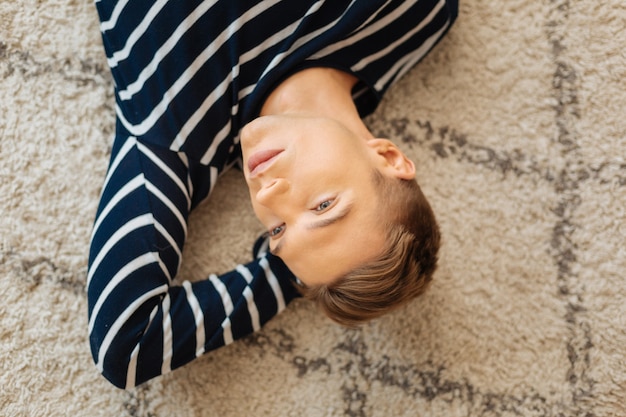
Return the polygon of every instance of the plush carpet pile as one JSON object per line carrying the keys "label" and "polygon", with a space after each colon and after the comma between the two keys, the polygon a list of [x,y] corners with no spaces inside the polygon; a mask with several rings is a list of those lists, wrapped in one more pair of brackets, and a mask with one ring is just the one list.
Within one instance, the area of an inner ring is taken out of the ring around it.
{"label": "plush carpet pile", "polygon": [[[96,372],[88,350],[85,283],[88,238],[108,158],[114,123],[113,88],[102,50],[95,9],[91,2],[73,0],[1,1],[0,7],[0,416],[382,416],[626,416],[626,212],[626,3],[622,0],[463,0],[458,21],[442,44],[393,88],[368,123],[376,133],[397,141],[416,163],[419,180],[438,214],[444,236],[440,267],[430,292],[407,307],[354,331],[330,323],[306,301],[297,301],[259,333],[204,357],[181,369],[129,391],[115,389]],[[233,170],[224,177],[211,201],[193,214],[182,276],[195,280],[248,260],[250,246],[260,229],[252,215],[241,174]]]}

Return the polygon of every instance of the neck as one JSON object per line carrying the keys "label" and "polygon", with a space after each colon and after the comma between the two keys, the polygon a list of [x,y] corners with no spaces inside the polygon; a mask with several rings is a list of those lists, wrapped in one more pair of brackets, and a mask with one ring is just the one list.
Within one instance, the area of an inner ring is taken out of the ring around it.
{"label": "neck", "polygon": [[368,129],[364,124],[352,99],[351,91],[358,79],[350,74],[331,68],[311,68],[296,73],[281,83],[268,97],[261,110],[261,116],[287,114],[331,118],[340,122],[359,136],[366,140],[374,138]]}

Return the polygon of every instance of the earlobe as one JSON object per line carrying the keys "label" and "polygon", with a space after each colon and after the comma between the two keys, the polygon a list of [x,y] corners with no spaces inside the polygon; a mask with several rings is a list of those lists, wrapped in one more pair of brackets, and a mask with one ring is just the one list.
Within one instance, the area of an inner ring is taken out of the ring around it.
{"label": "earlobe", "polygon": [[392,176],[402,179],[409,180],[414,179],[416,172],[414,163],[392,142],[386,139],[371,139],[368,143],[376,152],[378,156],[383,157],[380,161],[382,164],[381,170]]}

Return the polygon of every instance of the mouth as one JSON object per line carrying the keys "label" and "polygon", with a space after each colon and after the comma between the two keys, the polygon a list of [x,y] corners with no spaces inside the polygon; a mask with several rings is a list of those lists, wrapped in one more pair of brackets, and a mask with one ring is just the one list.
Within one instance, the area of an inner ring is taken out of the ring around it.
{"label": "mouth", "polygon": [[270,165],[274,158],[284,151],[281,149],[271,149],[267,150],[259,151],[251,155],[247,163],[250,175],[252,177],[257,175]]}

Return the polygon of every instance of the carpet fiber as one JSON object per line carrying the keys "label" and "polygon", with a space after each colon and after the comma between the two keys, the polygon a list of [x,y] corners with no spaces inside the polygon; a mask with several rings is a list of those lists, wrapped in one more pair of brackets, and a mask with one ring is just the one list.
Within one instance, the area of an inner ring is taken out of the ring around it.
{"label": "carpet fiber", "polygon": [[[366,121],[376,134],[392,138],[416,162],[419,180],[440,219],[444,238],[440,266],[430,292],[407,307],[356,330],[346,330],[328,321],[307,302],[298,300],[259,333],[203,357],[188,366],[129,391],[116,390],[95,371],[88,349],[85,283],[88,238],[108,160],[114,123],[113,87],[102,50],[94,6],[87,0],[26,0],[0,2],[0,370],[0,416],[446,416],[626,416],[626,286],[624,282],[626,222],[626,7],[623,0],[463,0],[458,22],[437,49],[390,91],[378,111]],[[182,278],[198,279],[248,260],[250,245],[261,229],[252,215],[241,173],[230,171],[211,199],[192,216]]]}

